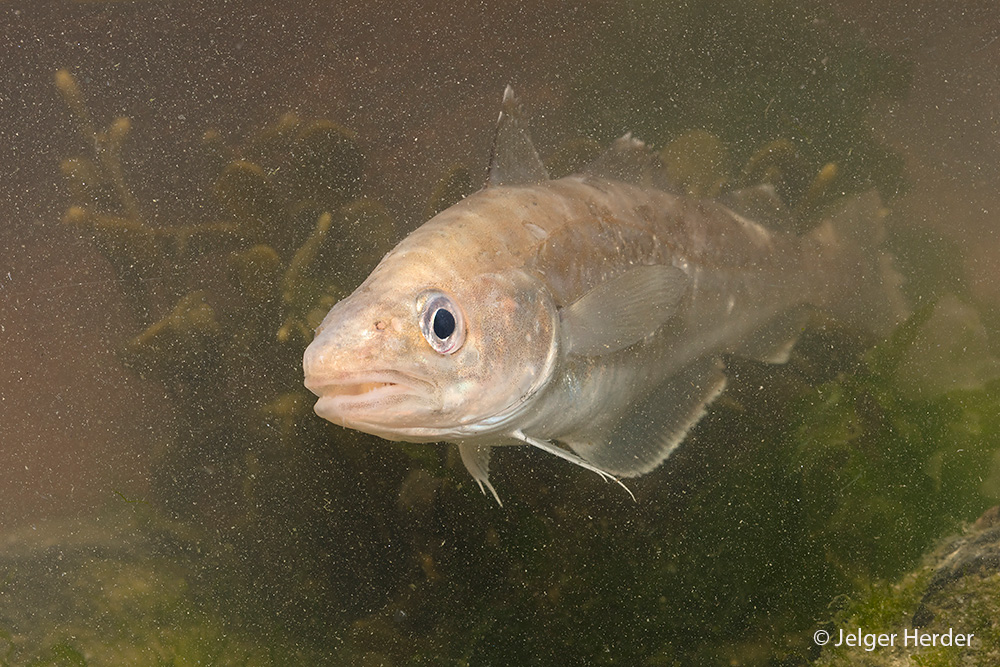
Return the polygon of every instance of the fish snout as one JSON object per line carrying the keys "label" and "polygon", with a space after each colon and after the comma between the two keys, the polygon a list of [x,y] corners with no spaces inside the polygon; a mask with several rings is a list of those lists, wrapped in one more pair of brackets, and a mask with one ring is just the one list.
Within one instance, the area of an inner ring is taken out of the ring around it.
{"label": "fish snout", "polygon": [[310,381],[323,374],[325,370],[329,367],[329,356],[327,348],[324,341],[317,337],[313,342],[308,345],[303,356],[303,367],[305,378],[305,386],[315,393]]}

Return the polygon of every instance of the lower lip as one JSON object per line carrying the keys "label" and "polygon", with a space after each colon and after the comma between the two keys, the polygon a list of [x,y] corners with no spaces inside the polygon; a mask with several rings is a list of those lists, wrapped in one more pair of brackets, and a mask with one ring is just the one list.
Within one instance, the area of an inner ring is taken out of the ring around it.
{"label": "lower lip", "polygon": [[320,393],[314,410],[322,416],[333,415],[339,415],[348,410],[355,410],[361,407],[383,402],[389,399],[400,398],[409,392],[403,385],[393,384],[385,384],[361,393]]}

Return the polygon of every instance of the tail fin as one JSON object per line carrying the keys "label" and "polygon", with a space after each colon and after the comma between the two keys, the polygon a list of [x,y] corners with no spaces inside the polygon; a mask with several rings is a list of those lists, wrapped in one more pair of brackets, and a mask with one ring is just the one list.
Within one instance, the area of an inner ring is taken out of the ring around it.
{"label": "tail fin", "polygon": [[810,234],[809,239],[819,255],[812,259],[825,269],[826,286],[819,304],[839,320],[857,328],[867,330],[879,336],[885,336],[906,317],[908,310],[901,289],[902,277],[894,268],[892,256],[880,248],[885,236],[883,221],[887,213],[875,191],[871,191],[840,201],[827,212],[822,223]]}

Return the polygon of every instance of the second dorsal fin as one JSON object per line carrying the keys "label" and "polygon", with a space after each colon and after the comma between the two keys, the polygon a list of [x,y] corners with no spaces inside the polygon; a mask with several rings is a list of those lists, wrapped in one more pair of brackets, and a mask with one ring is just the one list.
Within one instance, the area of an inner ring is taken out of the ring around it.
{"label": "second dorsal fin", "polygon": [[582,173],[595,177],[623,182],[643,187],[650,187],[674,194],[684,194],[683,189],[677,187],[668,176],[659,154],[640,140],[628,133],[613,142],[611,146],[584,169]]}
{"label": "second dorsal fin", "polygon": [[487,177],[486,187],[504,185],[508,186],[534,184],[548,180],[548,172],[538,156],[527,130],[522,111],[514,94],[512,87],[508,85],[505,90],[500,114],[498,119]]}
{"label": "second dorsal fin", "polygon": [[608,149],[584,169],[585,174],[638,185],[648,185],[654,166],[654,155],[645,143],[633,137],[631,133],[628,133],[613,142]]}

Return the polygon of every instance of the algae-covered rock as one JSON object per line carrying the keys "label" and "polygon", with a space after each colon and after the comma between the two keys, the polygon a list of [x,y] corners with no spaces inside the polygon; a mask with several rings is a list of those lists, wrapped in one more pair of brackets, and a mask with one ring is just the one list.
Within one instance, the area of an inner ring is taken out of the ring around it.
{"label": "algae-covered rock", "polygon": [[[878,585],[858,593],[842,603],[843,607],[829,622],[832,640],[814,664],[818,667],[844,667],[858,665],[874,667],[991,667],[1000,663],[1000,557],[1000,513],[995,506],[960,536],[945,541],[921,567],[904,575],[894,583]],[[840,641],[840,632],[857,633],[862,633],[852,646]],[[878,635],[885,638],[880,646]]]}

